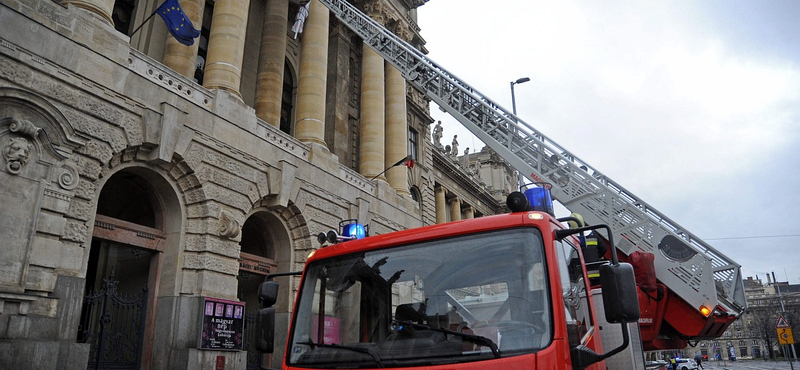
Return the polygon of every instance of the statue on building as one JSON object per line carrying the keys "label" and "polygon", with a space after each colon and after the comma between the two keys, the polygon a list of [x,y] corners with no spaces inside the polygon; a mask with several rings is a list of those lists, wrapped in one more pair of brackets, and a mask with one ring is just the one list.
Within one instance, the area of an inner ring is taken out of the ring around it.
{"label": "statue on building", "polygon": [[454,135],[454,137],[451,145],[451,149],[450,156],[454,158],[458,156],[458,146],[457,135]]}
{"label": "statue on building", "polygon": [[463,168],[465,171],[469,172],[469,166],[470,162],[469,157],[469,152],[470,150],[468,146],[464,151],[463,155],[461,158],[461,164]]}
{"label": "statue on building", "polygon": [[433,130],[433,146],[441,150],[443,148],[441,142],[440,143],[442,136],[443,130],[441,125],[441,121],[438,121],[436,125]]}

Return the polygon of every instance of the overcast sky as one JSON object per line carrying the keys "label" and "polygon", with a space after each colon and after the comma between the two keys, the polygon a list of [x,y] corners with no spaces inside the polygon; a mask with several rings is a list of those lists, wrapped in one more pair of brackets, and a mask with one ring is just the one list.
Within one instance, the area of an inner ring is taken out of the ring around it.
{"label": "overcast sky", "polygon": [[[765,273],[774,271],[779,280],[800,285],[800,42],[799,1],[528,1],[431,0],[418,9],[420,27],[430,58],[511,112],[510,81],[529,76],[531,82],[515,85],[516,104],[519,117],[742,266],[742,277],[757,275],[766,282]],[[432,106],[431,114],[445,126],[442,144],[449,144],[456,133],[461,148],[480,149],[483,145],[451,117]]]}

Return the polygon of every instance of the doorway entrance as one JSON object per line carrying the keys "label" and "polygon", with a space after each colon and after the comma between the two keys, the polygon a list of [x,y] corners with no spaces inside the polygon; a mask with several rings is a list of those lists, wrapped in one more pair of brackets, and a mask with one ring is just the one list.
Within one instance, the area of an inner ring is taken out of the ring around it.
{"label": "doorway entrance", "polygon": [[153,189],[147,180],[133,171],[123,170],[110,177],[100,193],[89,255],[83,303],[78,331],[78,342],[91,344],[88,369],[139,369],[148,360],[152,345],[153,327],[147,323],[152,320],[161,256],[165,242],[163,208]]}

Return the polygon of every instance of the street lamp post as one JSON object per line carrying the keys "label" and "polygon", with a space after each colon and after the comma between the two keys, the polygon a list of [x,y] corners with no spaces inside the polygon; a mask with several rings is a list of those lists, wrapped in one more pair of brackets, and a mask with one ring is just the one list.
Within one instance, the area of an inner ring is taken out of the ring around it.
{"label": "street lamp post", "polygon": [[514,85],[523,83],[531,81],[529,77],[524,77],[510,82],[511,95],[512,99],[512,113],[516,116],[517,112],[516,111],[515,96],[514,89]]}
{"label": "street lamp post", "polygon": [[[510,86],[512,101],[512,112],[516,118],[517,113],[516,108],[515,98],[514,85],[523,83],[531,81],[529,77],[523,77],[510,82]],[[520,191],[522,191],[524,184],[524,178],[521,172],[519,172],[518,179]]]}

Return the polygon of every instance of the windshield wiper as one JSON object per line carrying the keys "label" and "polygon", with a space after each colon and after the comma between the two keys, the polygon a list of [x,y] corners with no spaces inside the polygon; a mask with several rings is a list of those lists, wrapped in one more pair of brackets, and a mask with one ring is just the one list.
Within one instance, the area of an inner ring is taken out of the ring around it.
{"label": "windshield wiper", "polygon": [[315,343],[309,340],[305,342],[296,342],[299,344],[308,345],[313,349],[316,347],[343,349],[367,354],[371,356],[379,366],[379,368],[385,368],[378,354],[374,349],[363,347],[350,346],[337,344],[333,343],[329,344],[323,343]]}
{"label": "windshield wiper", "polygon": [[414,328],[431,330],[458,336],[469,340],[476,344],[489,346],[495,358],[500,358],[501,354],[496,344],[490,339],[486,337],[474,334],[466,333],[438,327],[433,327],[408,321],[404,321],[394,320],[394,322],[403,325],[407,325]]}

